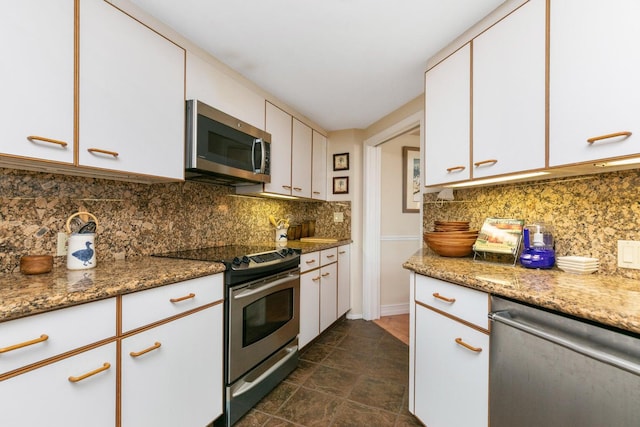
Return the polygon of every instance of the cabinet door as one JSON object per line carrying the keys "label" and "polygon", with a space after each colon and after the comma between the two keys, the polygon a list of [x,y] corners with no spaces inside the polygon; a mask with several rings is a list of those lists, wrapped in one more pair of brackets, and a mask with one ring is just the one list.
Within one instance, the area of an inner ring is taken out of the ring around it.
{"label": "cabinet door", "polygon": [[517,172],[545,167],[546,146],[545,137],[545,53],[545,0],[531,0],[473,40],[473,146],[472,157],[474,178]]}
{"label": "cabinet door", "polygon": [[[6,4],[0,16],[0,48],[4,59],[0,71],[0,114],[3,118],[2,135],[0,142],[0,154],[48,160],[66,163],[73,163],[74,59],[74,2],[66,0],[28,0]],[[55,140],[59,143],[38,139],[28,140],[29,136]]]}
{"label": "cabinet door", "polygon": [[270,164],[271,176],[271,182],[264,185],[265,191],[278,194],[291,195],[292,190],[291,183],[291,178],[292,164],[291,160],[292,148],[292,116],[272,104],[268,102],[266,104],[266,120],[265,118],[266,130],[272,135]]}
{"label": "cabinet door", "polygon": [[[553,166],[584,162],[640,153],[640,79],[636,76],[640,63],[640,51],[637,47],[637,42],[640,38],[640,2],[633,0],[618,0],[611,2],[596,0],[564,0],[551,2],[550,23],[550,87],[549,164]],[[588,139],[619,132],[631,132],[632,136],[607,138],[589,144]]]}
{"label": "cabinet door", "polygon": [[[0,382],[0,401],[3,402],[1,417],[3,426],[54,426],[77,427],[96,426],[113,427],[116,423],[116,346],[115,342],[73,356]],[[95,373],[83,379],[78,378],[89,373]]]}
{"label": "cabinet door", "polygon": [[341,316],[350,310],[350,245],[345,245],[338,247],[338,280],[337,313],[338,317]]}
{"label": "cabinet door", "polygon": [[338,279],[337,272],[337,263],[333,263],[322,267],[320,271],[320,328],[320,332],[324,331],[329,326],[337,319],[337,283]]}
{"label": "cabinet door", "polygon": [[312,130],[312,187],[312,199],[327,200],[327,138],[315,130]]}
{"label": "cabinet door", "polygon": [[318,269],[300,275],[300,320],[299,347],[302,348],[314,339],[319,334],[320,308],[320,270]]}
{"label": "cabinet door", "polygon": [[[415,306],[415,415],[427,426],[452,427],[464,426],[469,427],[488,425],[488,366],[489,336],[434,312],[420,305]],[[457,343],[457,337],[465,343],[482,351],[473,351]]]}
{"label": "cabinet door", "polygon": [[122,426],[205,426],[222,413],[223,367],[223,305],[214,306],[123,339],[122,344],[122,388],[121,392]]}
{"label": "cabinet door", "polygon": [[294,118],[293,120],[292,145],[292,195],[307,198],[311,198],[311,177],[312,155],[312,129],[305,124]]}
{"label": "cabinet door", "polygon": [[470,72],[470,45],[469,43],[425,73],[425,184],[430,186],[450,182],[470,179],[470,106],[471,101],[470,92],[471,79]]}
{"label": "cabinet door", "polygon": [[185,54],[184,50],[102,0],[81,1],[80,8],[79,164],[83,166],[154,176],[181,179],[184,175],[184,72]]}
{"label": "cabinet door", "polygon": [[264,129],[265,123],[265,99],[245,86],[237,80],[209,63],[188,51],[186,58],[186,83],[187,99],[197,99],[234,117],[252,125],[259,129]]}

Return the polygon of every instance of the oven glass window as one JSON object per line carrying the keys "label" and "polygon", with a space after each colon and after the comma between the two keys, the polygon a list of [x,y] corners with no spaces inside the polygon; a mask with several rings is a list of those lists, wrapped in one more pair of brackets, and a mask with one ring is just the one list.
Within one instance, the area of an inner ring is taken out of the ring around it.
{"label": "oven glass window", "polygon": [[293,289],[289,288],[268,295],[243,308],[243,348],[268,336],[291,320],[293,317]]}

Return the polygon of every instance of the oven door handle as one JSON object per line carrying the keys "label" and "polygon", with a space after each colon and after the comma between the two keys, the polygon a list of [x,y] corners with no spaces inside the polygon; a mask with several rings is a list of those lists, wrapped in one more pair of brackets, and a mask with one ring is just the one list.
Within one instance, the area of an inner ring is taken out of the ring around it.
{"label": "oven door handle", "polygon": [[260,286],[256,288],[249,288],[235,294],[233,294],[233,299],[240,299],[248,297],[272,288],[276,287],[293,280],[299,279],[299,273],[293,273],[288,276]]}
{"label": "oven door handle", "polygon": [[298,344],[294,344],[284,349],[288,354],[255,379],[249,382],[245,381],[232,393],[232,398],[235,398],[249,391],[258,385],[266,378],[292,358],[296,356],[298,348]]}

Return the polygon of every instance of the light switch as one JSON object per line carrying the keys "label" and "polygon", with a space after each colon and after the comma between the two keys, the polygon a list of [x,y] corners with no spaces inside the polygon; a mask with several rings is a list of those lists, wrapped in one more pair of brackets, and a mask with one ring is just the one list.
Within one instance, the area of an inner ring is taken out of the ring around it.
{"label": "light switch", "polygon": [[634,241],[618,240],[618,267],[636,269],[640,269],[640,241]]}

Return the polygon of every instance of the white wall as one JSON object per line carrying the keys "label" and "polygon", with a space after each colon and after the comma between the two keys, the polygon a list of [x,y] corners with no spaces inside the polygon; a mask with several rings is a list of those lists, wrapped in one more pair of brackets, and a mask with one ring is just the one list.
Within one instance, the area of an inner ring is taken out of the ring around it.
{"label": "white wall", "polygon": [[382,316],[409,312],[409,271],[402,268],[402,264],[421,246],[419,233],[421,220],[420,213],[402,213],[402,179],[403,160],[402,147],[420,147],[420,135],[404,134],[382,144],[381,197],[380,287],[380,312]]}

